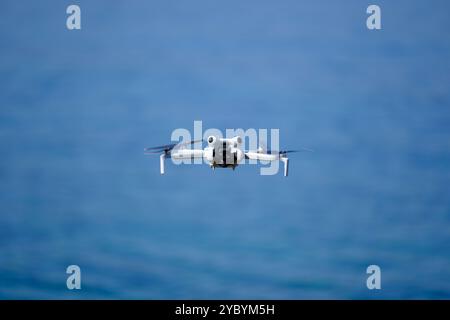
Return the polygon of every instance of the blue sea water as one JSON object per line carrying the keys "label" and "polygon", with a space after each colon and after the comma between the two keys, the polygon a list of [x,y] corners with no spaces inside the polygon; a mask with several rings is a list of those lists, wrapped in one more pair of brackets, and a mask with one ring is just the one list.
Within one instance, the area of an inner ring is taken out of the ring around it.
{"label": "blue sea water", "polygon": [[[130,299],[252,298],[257,299],[387,299],[450,299],[450,3],[446,1],[375,1],[382,9],[382,31],[369,31],[366,27],[368,1],[112,1],[76,1],[82,11],[82,30],[66,30],[66,1],[10,1],[0,2],[0,298],[47,299],[121,298]],[[142,150],[147,146],[169,143],[171,132],[178,127],[193,130],[193,120],[202,120],[204,128],[280,128],[281,145],[287,148],[310,147],[315,152],[292,155],[290,176],[261,176],[256,165],[213,171],[206,166],[178,166],[167,164],[165,176],[159,176],[159,157],[145,157]],[[68,291],[66,267],[72,264],[81,266],[82,290]],[[382,269],[382,290],[368,290],[366,268],[373,263]]]}

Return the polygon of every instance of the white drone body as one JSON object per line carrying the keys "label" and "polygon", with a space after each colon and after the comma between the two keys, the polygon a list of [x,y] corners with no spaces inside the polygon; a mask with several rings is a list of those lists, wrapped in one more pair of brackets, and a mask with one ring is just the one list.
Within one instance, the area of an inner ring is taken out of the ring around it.
{"label": "white drone body", "polygon": [[231,168],[234,170],[244,159],[266,161],[282,161],[284,164],[284,176],[288,176],[288,170],[289,160],[286,153],[295,152],[295,150],[283,151],[279,151],[263,150],[261,147],[254,151],[243,151],[241,148],[242,142],[242,138],[238,136],[231,138],[221,138],[210,135],[207,139],[208,146],[203,149],[191,149],[184,147],[187,145],[192,145],[203,140],[175,144],[171,144],[157,147],[153,147],[144,149],[147,154],[151,154],[160,153],[160,173],[164,175],[165,169],[165,159],[170,158],[178,160],[192,159],[201,158],[213,168]]}

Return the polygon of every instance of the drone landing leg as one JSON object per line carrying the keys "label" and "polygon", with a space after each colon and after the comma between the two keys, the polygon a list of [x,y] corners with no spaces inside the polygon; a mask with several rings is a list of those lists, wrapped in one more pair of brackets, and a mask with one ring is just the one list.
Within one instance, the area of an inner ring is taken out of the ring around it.
{"label": "drone landing leg", "polygon": [[165,162],[164,164],[165,160],[165,153],[160,155],[160,172],[162,176],[164,173],[164,168],[165,170],[164,166]]}
{"label": "drone landing leg", "polygon": [[284,176],[287,177],[288,175],[289,163],[289,159],[287,158],[282,157],[280,160],[284,163]]}

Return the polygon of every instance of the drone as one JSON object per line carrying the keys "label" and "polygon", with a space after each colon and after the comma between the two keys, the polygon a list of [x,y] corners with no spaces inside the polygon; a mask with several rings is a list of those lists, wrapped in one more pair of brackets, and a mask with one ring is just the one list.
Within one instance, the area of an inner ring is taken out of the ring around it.
{"label": "drone", "polygon": [[[265,150],[261,147],[253,151],[245,151],[241,149],[242,143],[242,139],[239,135],[232,138],[222,138],[210,135],[207,139],[207,146],[203,149],[190,149],[185,147],[204,141],[205,140],[194,140],[182,143],[176,143],[154,147],[144,148],[145,154],[160,154],[160,172],[162,176],[165,172],[165,159],[170,158],[178,160],[193,159],[199,158],[204,159],[212,169],[219,168],[230,168],[234,170],[244,159],[264,161],[281,161],[284,165],[284,176],[288,176],[289,162],[288,153],[298,152],[303,150],[289,150],[281,151]],[[311,151],[304,148],[303,151]]]}

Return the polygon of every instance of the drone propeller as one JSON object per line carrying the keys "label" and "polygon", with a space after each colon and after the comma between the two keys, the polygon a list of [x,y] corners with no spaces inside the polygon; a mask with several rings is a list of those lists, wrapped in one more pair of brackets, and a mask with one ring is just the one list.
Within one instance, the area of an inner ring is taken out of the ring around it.
{"label": "drone propeller", "polygon": [[173,148],[176,144],[167,144],[169,145],[164,145],[160,146],[152,147],[145,148],[144,151],[149,151],[156,150],[154,151],[161,150],[169,150]]}
{"label": "drone propeller", "polygon": [[145,152],[149,154],[155,153],[159,153],[164,152],[166,153],[170,151],[176,147],[177,146],[192,145],[199,142],[201,142],[204,140],[193,140],[188,142],[182,143],[176,143],[165,145],[154,147],[149,147],[144,149]]}
{"label": "drone propeller", "polygon": [[294,150],[279,150],[281,151],[276,150],[272,150],[267,148],[267,144],[266,141],[262,140],[259,143],[258,151],[257,152],[261,153],[270,154],[274,154],[285,155],[288,153],[305,152],[303,151],[309,152],[313,152],[313,150],[308,148],[302,148],[304,147]]}

